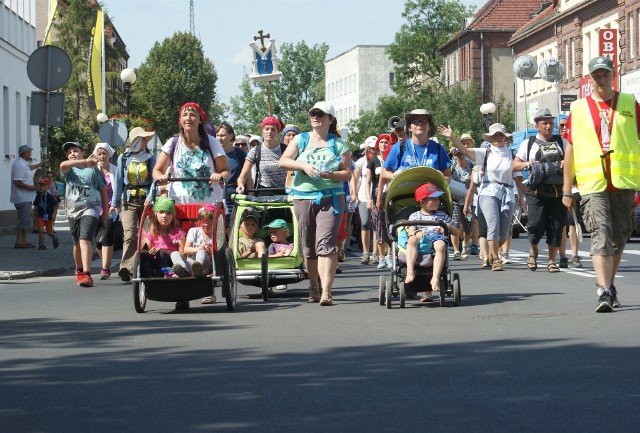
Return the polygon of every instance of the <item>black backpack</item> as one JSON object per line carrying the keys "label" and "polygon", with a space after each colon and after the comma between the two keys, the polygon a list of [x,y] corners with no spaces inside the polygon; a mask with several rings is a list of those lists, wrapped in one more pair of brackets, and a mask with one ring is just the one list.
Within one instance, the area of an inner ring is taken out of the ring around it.
{"label": "black backpack", "polygon": [[[254,189],[258,189],[260,186],[260,182],[261,178],[260,173],[260,165],[259,165],[261,158],[261,153],[262,143],[260,143],[256,148],[255,160],[254,164],[256,168],[256,178],[254,184]],[[280,143],[281,155],[285,152],[287,145],[283,144],[285,143]]]}

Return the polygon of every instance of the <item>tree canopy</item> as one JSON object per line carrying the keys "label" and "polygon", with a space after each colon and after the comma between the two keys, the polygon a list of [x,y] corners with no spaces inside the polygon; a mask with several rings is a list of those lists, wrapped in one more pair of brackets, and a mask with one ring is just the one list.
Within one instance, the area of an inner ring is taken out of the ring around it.
{"label": "tree canopy", "polygon": [[414,91],[422,87],[426,83],[439,81],[443,63],[443,59],[438,50],[449,38],[463,27],[466,18],[473,15],[474,7],[464,5],[456,0],[407,0],[402,15],[407,21],[396,34],[394,40],[389,46],[387,50],[391,59],[396,65],[396,91],[403,93]]}
{"label": "tree canopy", "polygon": [[179,32],[161,42],[156,42],[149,52],[145,60],[136,71],[137,79],[132,88],[131,112],[152,119],[159,136],[165,139],[177,132],[178,109],[186,102],[197,102],[209,116],[213,117],[212,109],[219,107],[216,103],[216,90],[217,74],[212,61],[205,57],[200,39],[189,33]]}

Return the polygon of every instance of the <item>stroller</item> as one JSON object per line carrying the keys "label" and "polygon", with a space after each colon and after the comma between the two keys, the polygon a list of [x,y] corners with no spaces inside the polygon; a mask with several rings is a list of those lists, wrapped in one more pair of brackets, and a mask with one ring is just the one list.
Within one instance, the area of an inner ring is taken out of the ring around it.
{"label": "stroller", "polygon": [[[302,267],[303,263],[299,227],[293,208],[293,199],[285,194],[285,190],[281,188],[260,188],[259,190],[247,189],[245,194],[232,194],[232,199],[236,204],[231,221],[232,230],[229,239],[230,246],[235,260],[236,274],[237,281],[245,285],[260,287],[262,299],[268,301],[273,287],[278,285],[291,284],[301,281],[307,278]],[[268,246],[270,242],[268,233],[264,226],[274,219],[282,219],[288,223],[290,236],[293,243],[293,249],[288,256],[269,258],[267,254],[263,254],[262,257],[244,258],[240,255],[238,247],[238,240],[240,236],[240,224],[247,213],[251,213],[257,219],[260,229],[255,237],[263,239]],[[248,195],[260,192],[260,196]]]}
{"label": "stroller", "polygon": [[[424,166],[409,168],[396,175],[391,181],[388,187],[384,206],[390,228],[390,238],[392,242],[392,256],[393,264],[390,277],[386,275],[381,275],[379,285],[379,305],[385,305],[389,310],[392,306],[392,299],[394,295],[399,296],[400,307],[405,308],[407,294],[415,294],[425,291],[425,287],[429,286],[433,273],[433,254],[418,254],[415,271],[416,275],[415,280],[409,284],[405,284],[406,270],[406,249],[399,245],[398,240],[400,233],[411,225],[436,225],[444,228],[444,236],[448,238],[450,234],[445,223],[432,221],[408,221],[409,216],[419,208],[414,195],[415,191],[419,185],[430,182],[437,186],[439,190],[445,192],[441,197],[441,209],[451,216],[452,210],[452,200],[448,183],[440,171]],[[453,297],[453,305],[458,306],[461,301],[461,293],[460,278],[457,273],[451,274],[448,254],[446,254],[440,282],[439,300],[440,306],[445,306],[447,296]]]}
{"label": "stroller", "polygon": [[[153,215],[153,207],[156,197],[156,181],[151,186],[150,204],[144,207],[139,225],[137,251],[134,257],[133,278],[132,277],[134,305],[136,312],[141,313],[145,312],[147,300],[166,302],[188,301],[212,295],[215,287],[222,287],[222,294],[226,299],[227,311],[234,311],[236,307],[237,294],[236,289],[237,284],[232,252],[228,246],[225,237],[225,209],[222,203],[215,203],[214,222],[210,236],[212,240],[213,261],[215,268],[211,276],[201,277],[165,278],[161,276],[155,277],[142,276],[140,266],[140,252],[145,238],[150,229],[151,219]],[[203,204],[176,204],[176,218],[180,221],[182,229],[186,232],[198,222],[198,212]],[[172,178],[169,182],[209,182],[209,178]]]}

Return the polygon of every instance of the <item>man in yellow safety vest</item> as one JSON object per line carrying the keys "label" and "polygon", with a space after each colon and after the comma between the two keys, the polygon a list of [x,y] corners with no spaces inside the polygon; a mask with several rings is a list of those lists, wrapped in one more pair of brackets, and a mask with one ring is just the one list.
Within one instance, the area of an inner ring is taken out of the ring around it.
{"label": "man in yellow safety vest", "polygon": [[565,136],[568,142],[565,152],[564,165],[563,204],[570,210],[576,205],[571,190],[575,175],[582,197],[581,204],[585,226],[591,233],[591,254],[597,281],[598,304],[596,312],[609,312],[620,306],[614,280],[626,243],[634,229],[634,191],[640,188],[640,108],[633,95],[617,92],[612,88],[613,78],[613,63],[608,57],[600,56],[589,61],[588,66],[593,93],[572,103]]}

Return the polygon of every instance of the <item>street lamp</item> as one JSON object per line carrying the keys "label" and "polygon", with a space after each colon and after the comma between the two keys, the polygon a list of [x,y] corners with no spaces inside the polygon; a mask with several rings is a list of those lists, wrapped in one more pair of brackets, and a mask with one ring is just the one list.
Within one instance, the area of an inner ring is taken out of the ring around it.
{"label": "street lamp", "polygon": [[120,77],[124,85],[124,89],[126,94],[125,113],[127,117],[127,127],[128,125],[128,118],[130,111],[130,100],[131,86],[135,83],[136,79],[136,75],[133,69],[129,68],[126,68],[121,71]]}
{"label": "street lamp", "polygon": [[489,127],[492,123],[492,116],[495,111],[496,111],[496,107],[494,103],[490,102],[488,103],[482,104],[480,108],[480,111],[483,116],[483,122],[487,131],[489,130]]}
{"label": "street lamp", "polygon": [[101,112],[96,117],[97,122],[100,124],[101,124],[107,121],[108,120],[108,116],[105,113]]}

